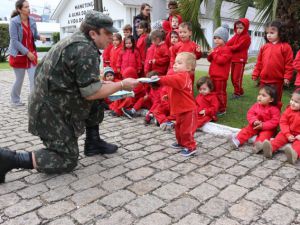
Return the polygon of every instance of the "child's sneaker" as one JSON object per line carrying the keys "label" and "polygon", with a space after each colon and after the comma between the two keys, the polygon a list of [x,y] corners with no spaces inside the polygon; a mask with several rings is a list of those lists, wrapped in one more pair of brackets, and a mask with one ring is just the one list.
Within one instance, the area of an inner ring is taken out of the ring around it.
{"label": "child's sneaker", "polygon": [[271,158],[272,156],[273,151],[272,150],[272,146],[269,140],[265,140],[263,143],[262,147],[263,149],[263,153],[266,158]]}
{"label": "child's sneaker", "polygon": [[121,109],[125,116],[129,118],[130,119],[132,119],[133,118],[135,114],[135,110],[134,109],[128,110],[124,108]]}
{"label": "child's sneaker", "polygon": [[283,148],[285,154],[287,158],[287,160],[289,163],[294,165],[296,162],[298,158],[298,155],[296,151],[289,145]]}
{"label": "child's sneaker", "polygon": [[160,128],[164,131],[166,130],[167,126],[167,122],[163,122],[165,123],[160,124]]}
{"label": "child's sneaker", "polygon": [[181,149],[184,147],[180,145],[176,142],[174,143],[172,143],[171,146],[172,148],[177,149]]}
{"label": "child's sneaker", "polygon": [[254,154],[256,154],[260,152],[261,150],[262,152],[263,147],[263,143],[259,141],[255,142],[253,149],[252,149]]}
{"label": "child's sneaker", "polygon": [[145,122],[145,125],[149,125],[150,124],[152,119],[153,119],[153,114],[149,113],[151,114],[147,114],[145,117],[145,121],[144,119]]}
{"label": "child's sneaker", "polygon": [[180,153],[182,154],[180,155],[187,157],[193,155],[198,151],[196,150],[190,150],[187,148],[183,148]]}
{"label": "child's sneaker", "polygon": [[170,130],[174,129],[174,123],[170,121],[169,122],[165,122],[167,123],[166,126],[166,130]]}

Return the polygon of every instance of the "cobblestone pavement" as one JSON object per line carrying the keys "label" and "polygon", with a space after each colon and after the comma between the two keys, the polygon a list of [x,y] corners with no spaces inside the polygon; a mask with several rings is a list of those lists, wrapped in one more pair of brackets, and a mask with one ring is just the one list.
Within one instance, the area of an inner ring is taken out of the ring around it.
{"label": "cobblestone pavement", "polygon": [[[197,132],[196,139],[199,145],[197,156],[187,159],[168,147],[175,140],[173,133],[163,132],[157,127],[151,126],[145,127],[141,119],[130,120],[123,118],[113,118],[107,115],[101,127],[101,134],[108,141],[116,143],[120,146],[118,153],[110,156],[84,157],[83,150],[84,137],[80,138],[79,143],[81,152],[78,166],[74,172],[57,176],[40,174],[35,171],[17,170],[7,174],[7,183],[0,185],[0,225],[31,225],[40,224],[61,225],[82,224],[105,225],[166,225],[170,224],[183,225],[236,225],[240,224],[261,225],[275,225],[300,224],[300,199],[299,162],[295,167],[287,164],[283,153],[276,154],[274,160],[266,160],[260,155],[252,155],[250,146],[245,146],[239,151],[229,151],[224,137]],[[26,107],[14,108],[9,107],[9,91],[13,78],[11,72],[1,72],[0,73],[0,147],[8,147],[13,150],[22,150],[31,151],[42,147],[41,141],[27,132],[27,122]],[[26,100],[28,88],[26,80],[22,99]]]}

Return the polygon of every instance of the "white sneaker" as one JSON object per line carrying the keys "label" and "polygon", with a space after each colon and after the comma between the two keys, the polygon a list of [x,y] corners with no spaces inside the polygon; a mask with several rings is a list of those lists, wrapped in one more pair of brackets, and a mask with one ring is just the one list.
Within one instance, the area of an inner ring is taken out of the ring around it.
{"label": "white sneaker", "polygon": [[14,107],[18,107],[25,106],[25,103],[21,102],[16,102],[18,103],[11,103],[11,106]]}

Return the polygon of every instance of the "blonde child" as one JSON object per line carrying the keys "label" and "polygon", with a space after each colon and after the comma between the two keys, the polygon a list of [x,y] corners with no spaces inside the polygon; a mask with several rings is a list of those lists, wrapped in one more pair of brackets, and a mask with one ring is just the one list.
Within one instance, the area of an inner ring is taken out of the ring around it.
{"label": "blonde child", "polygon": [[277,95],[276,88],[271,86],[266,85],[260,88],[259,93],[257,97],[257,102],[249,110],[247,114],[247,119],[249,124],[245,127],[241,129],[241,130],[238,134],[233,136],[230,140],[231,146],[233,149],[237,148],[242,145],[249,140],[253,136],[257,135],[254,145],[253,152],[256,153],[260,152],[262,149],[262,145],[263,141],[268,140],[274,135],[278,126],[280,118],[280,111],[277,106]]}
{"label": "blonde child", "polygon": [[286,144],[290,143],[290,145],[284,147],[284,151],[287,157],[288,163],[295,164],[300,155],[300,89],[296,89],[293,93],[290,101],[290,105],[287,108],[282,115],[280,119],[280,131],[272,141],[265,140],[263,144],[263,148],[264,156],[270,159],[275,151],[276,152],[278,149]]}
{"label": "blonde child", "polygon": [[118,79],[122,79],[121,74],[117,72],[117,67],[118,59],[119,55],[122,50],[122,36],[118,33],[114,33],[113,36],[113,47],[110,52],[110,66],[115,72],[116,70],[115,77]]}

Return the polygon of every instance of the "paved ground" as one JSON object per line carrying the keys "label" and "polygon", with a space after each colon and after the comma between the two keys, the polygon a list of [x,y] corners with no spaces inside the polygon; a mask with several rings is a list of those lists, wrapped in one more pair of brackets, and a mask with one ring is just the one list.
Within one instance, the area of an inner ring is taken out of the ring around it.
{"label": "paved ground", "polygon": [[[300,164],[291,166],[285,162],[285,156],[281,153],[277,154],[274,160],[266,160],[260,155],[252,155],[250,146],[245,146],[239,151],[230,151],[223,137],[197,132],[196,136],[199,154],[189,159],[183,158],[172,149],[167,146],[175,140],[173,133],[162,132],[159,128],[153,126],[145,127],[141,119],[129,120],[122,118],[112,118],[107,116],[101,127],[101,134],[106,140],[117,143],[120,147],[118,153],[111,156],[84,157],[82,153],[84,137],[81,137],[79,143],[81,152],[78,166],[74,172],[58,176],[49,176],[26,170],[17,170],[8,174],[6,184],[0,186],[0,224],[11,225],[31,225],[40,224],[63,225],[80,224],[113,225],[165,225],[169,224],[184,225],[236,225],[240,224],[271,225],[300,224],[300,187],[299,174]],[[24,150],[31,151],[42,147],[40,140],[27,132],[27,116],[25,107],[14,109],[9,106],[9,91],[13,78],[11,72],[1,72],[0,75],[0,147],[8,147],[13,150]],[[23,90],[23,99],[26,100],[28,88],[27,81]]]}

